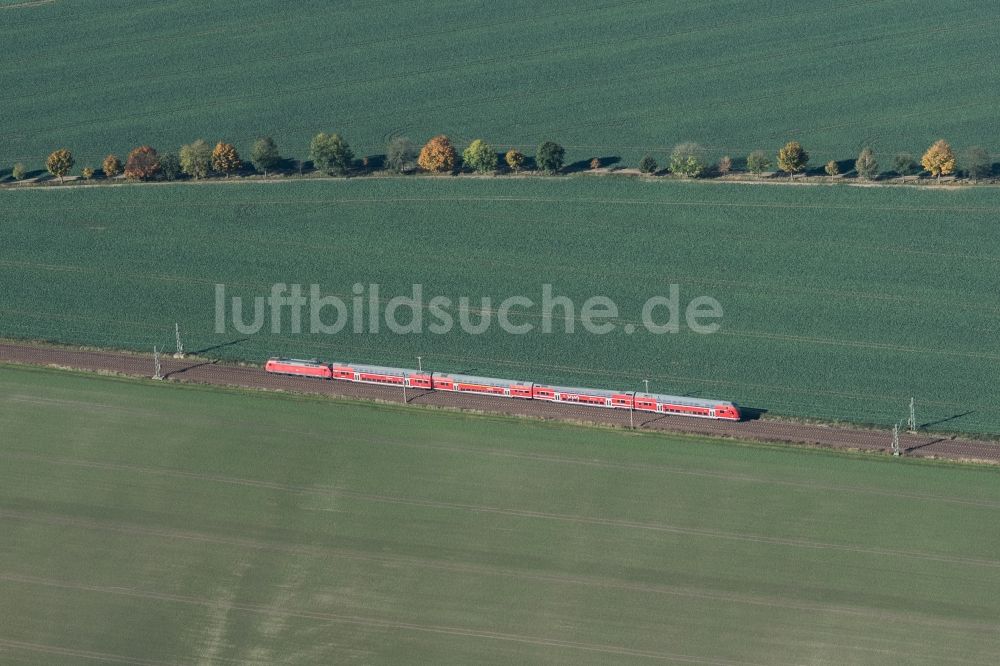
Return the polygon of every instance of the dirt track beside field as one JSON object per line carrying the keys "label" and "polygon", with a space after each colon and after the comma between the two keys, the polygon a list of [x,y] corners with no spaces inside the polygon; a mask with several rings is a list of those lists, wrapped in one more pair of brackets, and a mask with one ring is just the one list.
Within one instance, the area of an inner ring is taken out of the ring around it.
{"label": "dirt track beside field", "polygon": [[[636,428],[736,438],[746,440],[800,444],[855,450],[888,452],[891,448],[892,432],[787,422],[764,419],[734,423],[655,414],[550,403],[532,400],[407,389],[405,398],[409,404],[437,406],[504,414],[628,427],[632,418]],[[281,390],[403,403],[403,391],[397,387],[305,379],[272,375],[260,368],[228,365],[205,359],[175,359],[168,356],[161,358],[161,371],[166,380],[260,389]],[[82,370],[103,371],[138,377],[151,377],[154,369],[153,356],[120,352],[79,350],[3,342],[0,346],[0,362],[47,366],[58,366]],[[1000,443],[918,434],[901,433],[900,442],[904,455],[911,456],[1000,463]]]}

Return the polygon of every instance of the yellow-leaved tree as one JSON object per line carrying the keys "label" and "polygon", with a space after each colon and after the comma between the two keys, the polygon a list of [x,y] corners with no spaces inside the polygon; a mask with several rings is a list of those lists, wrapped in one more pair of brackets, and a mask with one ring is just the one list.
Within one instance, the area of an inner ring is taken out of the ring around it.
{"label": "yellow-leaved tree", "polygon": [[63,148],[55,151],[50,154],[46,162],[47,170],[62,183],[65,176],[73,166],[75,162],[71,152],[67,149]]}
{"label": "yellow-leaved tree", "polygon": [[102,163],[102,168],[105,178],[111,179],[120,174],[123,168],[121,161],[115,154],[109,154],[104,159]]}
{"label": "yellow-leaved tree", "polygon": [[955,156],[950,146],[944,139],[940,139],[933,144],[924,154],[921,161],[922,166],[934,176],[939,179],[941,175],[947,175],[954,172],[956,165],[956,161]]}
{"label": "yellow-leaved tree", "polygon": [[511,149],[505,153],[505,162],[512,171],[516,173],[520,171],[525,161],[525,155],[516,149]]}
{"label": "yellow-leaved tree", "polygon": [[457,160],[456,152],[448,137],[444,135],[438,135],[427,142],[420,152],[417,160],[420,168],[430,172],[444,173],[453,171]]}
{"label": "yellow-leaved tree", "polygon": [[809,156],[798,141],[789,141],[786,145],[779,150],[777,158],[777,165],[791,177],[798,173],[804,172],[807,166],[809,160]]}

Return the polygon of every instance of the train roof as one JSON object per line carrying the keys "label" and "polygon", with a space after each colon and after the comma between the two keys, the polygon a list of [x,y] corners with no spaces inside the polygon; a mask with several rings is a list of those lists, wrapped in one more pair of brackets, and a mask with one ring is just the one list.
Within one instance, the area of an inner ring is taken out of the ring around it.
{"label": "train roof", "polygon": [[573,387],[554,386],[538,384],[535,384],[535,388],[549,389],[561,393],[567,393],[591,395],[606,397],[612,397],[618,395],[627,395],[631,392],[623,391],[617,391],[591,388]]}
{"label": "train roof", "polygon": [[497,378],[447,373],[433,372],[434,378],[449,379],[457,382],[474,384],[498,386],[531,386],[533,382]]}
{"label": "train roof", "polygon": [[689,397],[658,394],[652,394],[639,392],[635,394],[636,398],[652,398],[661,403],[667,403],[697,407],[714,408],[721,405],[728,406],[733,406],[731,402],[716,400]]}
{"label": "train roof", "polygon": [[271,357],[268,362],[277,362],[288,365],[297,365],[313,367],[320,366],[325,366],[326,364],[317,359],[299,359],[279,357]]}
{"label": "train roof", "polygon": [[334,362],[332,366],[348,367],[358,372],[396,376],[431,374],[419,371],[415,369],[368,365],[363,365],[352,363],[338,363]]}

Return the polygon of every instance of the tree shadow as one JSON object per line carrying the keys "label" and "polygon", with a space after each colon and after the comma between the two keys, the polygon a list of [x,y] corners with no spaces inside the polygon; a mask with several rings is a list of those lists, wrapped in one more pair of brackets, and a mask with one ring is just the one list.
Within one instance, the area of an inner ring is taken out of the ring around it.
{"label": "tree shadow", "polygon": [[386,154],[367,155],[356,163],[355,167],[358,172],[364,174],[370,174],[374,172],[384,170],[386,163]]}
{"label": "tree shadow", "polygon": [[[839,174],[845,175],[855,170],[855,159],[847,159],[845,160],[836,160],[835,163],[837,167]],[[825,165],[824,167],[824,175],[825,173]]]}
{"label": "tree shadow", "polygon": [[578,161],[570,164],[563,167],[562,172],[569,174],[592,170],[592,162],[596,159],[598,168],[606,168],[621,162],[621,156],[608,156],[604,157],[596,157]]}

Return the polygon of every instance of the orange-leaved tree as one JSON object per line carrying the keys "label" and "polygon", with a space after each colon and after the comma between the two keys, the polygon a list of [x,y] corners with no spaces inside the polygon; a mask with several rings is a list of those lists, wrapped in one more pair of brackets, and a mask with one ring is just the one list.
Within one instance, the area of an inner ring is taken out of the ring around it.
{"label": "orange-leaved tree", "polygon": [[135,148],[130,152],[127,158],[124,170],[125,177],[130,180],[149,180],[153,178],[158,174],[160,169],[158,152],[150,146],[146,145]]}
{"label": "orange-leaved tree", "polygon": [[420,152],[418,159],[418,165],[426,171],[442,173],[450,172],[454,169],[456,162],[456,152],[448,137],[444,135],[438,135],[427,142]]}
{"label": "orange-leaved tree", "polygon": [[233,173],[237,172],[242,166],[242,162],[236,148],[231,144],[220,141],[213,150],[212,155],[212,167],[216,172],[224,174],[228,177]]}
{"label": "orange-leaved tree", "polygon": [[939,179],[941,175],[947,175],[954,172],[956,165],[956,161],[955,156],[950,146],[944,139],[940,139],[933,144],[924,154],[921,161],[922,166],[934,176]]}

